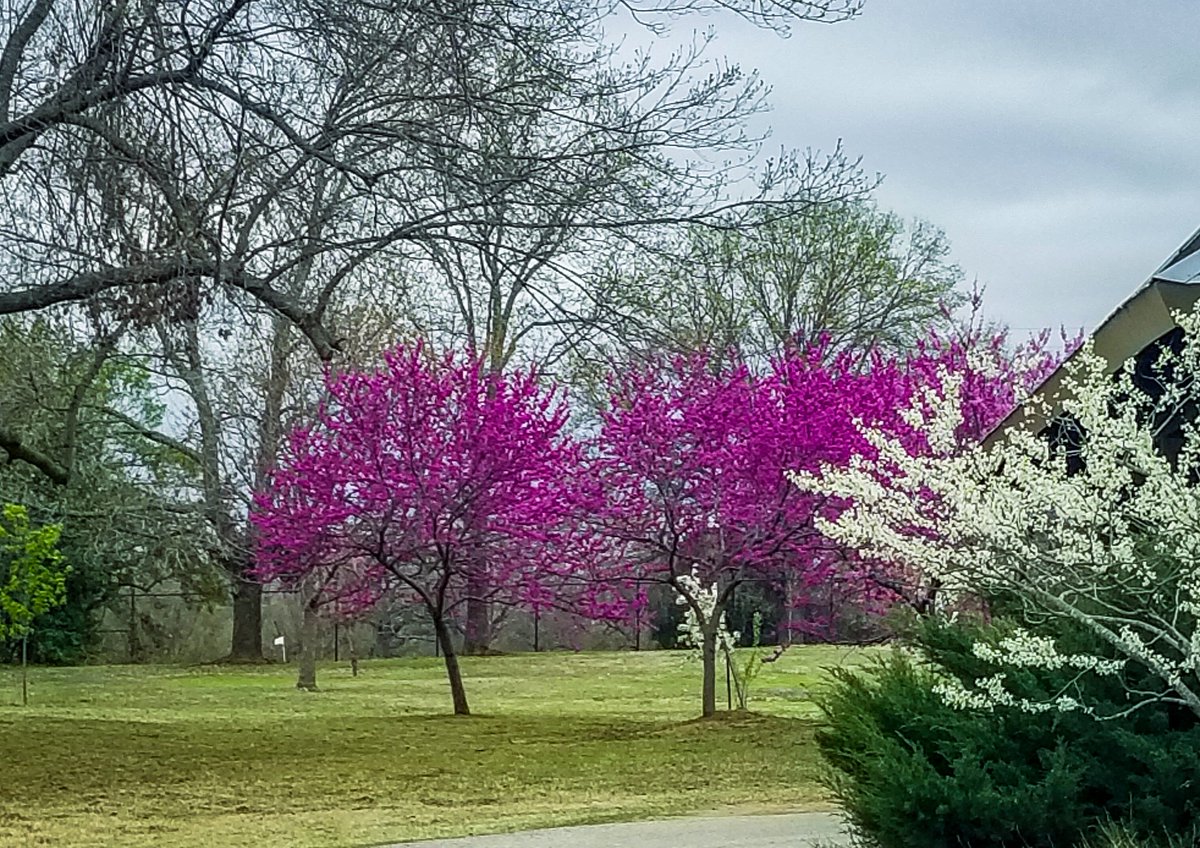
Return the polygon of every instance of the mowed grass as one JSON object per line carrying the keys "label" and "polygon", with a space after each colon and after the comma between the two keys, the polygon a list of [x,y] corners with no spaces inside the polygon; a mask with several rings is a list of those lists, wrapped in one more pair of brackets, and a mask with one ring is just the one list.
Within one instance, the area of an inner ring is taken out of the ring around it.
{"label": "mowed grass", "polygon": [[762,672],[753,689],[752,713],[699,722],[699,667],[680,652],[524,654],[463,660],[473,717],[452,717],[442,665],[434,658],[364,662],[356,679],[343,667],[322,666],[318,694],[294,689],[294,666],[208,667],[120,666],[33,670],[30,707],[19,707],[18,671],[0,669],[0,846],[355,846],[555,825],[647,818],[707,811],[769,811],[815,809],[828,804],[817,781],[820,765],[812,742],[816,713],[811,697],[829,666],[861,663],[867,653],[845,647],[794,647]]}

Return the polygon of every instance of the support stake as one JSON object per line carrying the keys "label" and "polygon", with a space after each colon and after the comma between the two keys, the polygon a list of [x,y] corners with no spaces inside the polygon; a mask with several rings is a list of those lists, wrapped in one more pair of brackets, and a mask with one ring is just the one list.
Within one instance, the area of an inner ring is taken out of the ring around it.
{"label": "support stake", "polygon": [[27,706],[28,702],[27,671],[27,633],[22,638],[22,706]]}

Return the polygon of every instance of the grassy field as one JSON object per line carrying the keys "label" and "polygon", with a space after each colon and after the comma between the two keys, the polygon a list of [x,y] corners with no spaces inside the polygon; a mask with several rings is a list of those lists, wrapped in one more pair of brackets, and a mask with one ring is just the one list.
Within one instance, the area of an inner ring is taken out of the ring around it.
{"label": "grassy field", "polygon": [[294,667],[97,667],[34,670],[29,708],[12,705],[19,694],[16,670],[0,669],[0,846],[352,846],[552,825],[654,817],[716,810],[765,811],[821,808],[825,804],[812,737],[815,710],[809,698],[825,667],[861,662],[865,654],[844,647],[795,647],[760,674],[752,694],[752,714],[697,721],[699,668],[680,653],[529,654],[463,660],[474,717],[453,718],[441,664],[434,658],[365,662],[357,679],[344,668],[322,667],[319,694],[294,690]]}

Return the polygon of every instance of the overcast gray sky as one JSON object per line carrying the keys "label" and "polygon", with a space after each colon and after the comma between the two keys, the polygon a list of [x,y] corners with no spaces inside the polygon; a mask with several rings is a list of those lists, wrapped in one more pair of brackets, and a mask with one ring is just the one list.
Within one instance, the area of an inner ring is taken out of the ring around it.
{"label": "overcast gray sky", "polygon": [[986,286],[989,314],[1017,328],[1063,325],[1091,329],[1200,226],[1200,71],[1196,42],[1200,27],[1200,2],[1193,0],[867,0],[861,18],[834,26],[798,25],[788,40],[721,20],[716,50],[746,68],[756,68],[773,88],[772,139],[783,146],[830,148],[840,137],[849,153],[862,156],[866,169],[886,175],[878,196],[883,207],[929,220],[948,232],[956,262]]}

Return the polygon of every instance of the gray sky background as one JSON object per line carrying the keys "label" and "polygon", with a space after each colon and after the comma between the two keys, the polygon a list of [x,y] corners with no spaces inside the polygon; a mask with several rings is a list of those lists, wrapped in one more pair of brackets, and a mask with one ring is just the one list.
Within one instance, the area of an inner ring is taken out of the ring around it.
{"label": "gray sky background", "polygon": [[746,68],[756,68],[773,88],[770,121],[775,146],[830,148],[841,138],[848,153],[862,156],[866,170],[886,176],[878,194],[880,205],[908,217],[919,216],[946,230],[963,271],[986,286],[987,313],[1019,330],[1045,326],[1091,329],[1200,226],[1200,65],[1196,44],[1200,23],[1198,0],[868,0],[860,18],[837,26],[798,25],[786,40],[735,22],[719,21],[716,50]]}

